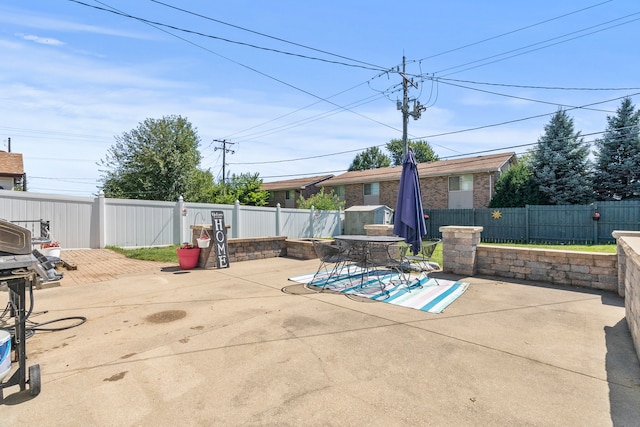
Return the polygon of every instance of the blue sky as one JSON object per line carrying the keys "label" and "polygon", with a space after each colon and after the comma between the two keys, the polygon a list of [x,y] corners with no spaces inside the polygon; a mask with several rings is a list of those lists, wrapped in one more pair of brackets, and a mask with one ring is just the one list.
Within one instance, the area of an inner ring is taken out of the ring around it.
{"label": "blue sky", "polygon": [[[314,2],[276,0],[269,2],[249,1],[95,0],[3,0],[0,4],[0,143],[24,155],[29,191],[84,196],[96,194],[101,173],[96,163],[105,157],[116,136],[135,128],[146,119],[176,114],[187,118],[197,129],[201,139],[202,167],[221,177],[222,153],[218,140],[228,140],[234,152],[226,155],[226,173],[258,172],[265,182],[346,171],[357,152],[402,136],[402,119],[395,102],[402,98],[401,79],[396,70],[406,56],[406,70],[418,88],[408,94],[427,107],[419,120],[409,120],[409,137],[426,139],[441,158],[511,151],[522,153],[537,141],[555,110],[565,107],[588,142],[599,136],[624,95],[638,101],[640,5],[635,0],[549,1],[408,1],[402,2],[349,0]],[[118,10],[123,16],[99,9]]]}

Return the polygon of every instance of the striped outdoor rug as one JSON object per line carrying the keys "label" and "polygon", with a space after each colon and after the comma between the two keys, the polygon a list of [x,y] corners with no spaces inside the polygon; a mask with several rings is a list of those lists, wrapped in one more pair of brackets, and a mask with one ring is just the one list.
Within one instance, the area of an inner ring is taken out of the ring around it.
{"label": "striped outdoor rug", "polygon": [[311,282],[314,277],[314,273],[297,276],[288,279],[292,281],[322,288],[329,290],[357,296],[432,313],[440,313],[465,292],[470,283],[449,281],[440,279],[436,280],[431,278],[412,279],[410,290],[405,284],[400,282],[400,276],[393,271],[379,270],[368,276],[363,276],[363,270],[355,266],[348,269],[343,269],[340,274],[329,277],[329,271],[322,272],[316,276],[315,280]]}

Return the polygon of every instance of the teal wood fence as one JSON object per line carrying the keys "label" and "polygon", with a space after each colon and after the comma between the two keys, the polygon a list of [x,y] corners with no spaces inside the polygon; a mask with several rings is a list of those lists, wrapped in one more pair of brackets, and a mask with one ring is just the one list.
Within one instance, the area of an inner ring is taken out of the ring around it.
{"label": "teal wood fence", "polygon": [[[589,205],[529,206],[523,208],[469,209],[424,209],[425,214],[430,218],[426,221],[429,237],[441,237],[439,227],[448,225],[471,226],[483,226],[482,242],[525,242],[581,244],[613,243],[612,231],[617,230],[640,231],[640,200],[633,201],[599,202]],[[593,219],[596,213],[600,214],[598,219]]]}

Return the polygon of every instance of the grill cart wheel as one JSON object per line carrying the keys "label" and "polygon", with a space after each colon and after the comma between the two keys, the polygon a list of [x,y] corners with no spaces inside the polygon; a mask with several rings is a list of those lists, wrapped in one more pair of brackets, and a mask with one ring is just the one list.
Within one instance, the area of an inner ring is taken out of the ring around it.
{"label": "grill cart wheel", "polygon": [[29,366],[29,391],[31,396],[36,396],[40,393],[41,389],[41,384],[40,369],[39,364]]}

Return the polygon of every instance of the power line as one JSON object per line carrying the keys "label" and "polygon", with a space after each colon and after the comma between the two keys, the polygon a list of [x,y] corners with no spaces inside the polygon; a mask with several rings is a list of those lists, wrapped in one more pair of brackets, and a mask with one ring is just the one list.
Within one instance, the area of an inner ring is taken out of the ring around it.
{"label": "power line", "polygon": [[216,19],[184,9],[156,0],[149,0],[155,3],[163,5],[170,8],[208,20],[258,35],[282,42],[307,49],[355,62],[379,69],[383,70],[386,68],[369,63],[333,53],[294,42],[246,28]]}
{"label": "power line", "polygon": [[470,47],[490,41],[528,29],[563,18],[586,10],[591,9],[604,4],[612,2],[614,0],[608,0],[603,2],[584,8],[571,12],[552,18],[545,20],[510,31],[475,42],[461,46],[457,48],[451,49],[420,59],[419,61],[422,61],[440,56]]}
{"label": "power line", "polygon": [[445,81],[442,81],[441,83],[452,86],[471,90],[485,93],[504,97],[532,102],[545,104],[550,105],[555,105],[563,107],[576,108],[580,108],[589,110],[602,112],[613,113],[613,111],[607,110],[587,108],[585,107],[578,107],[571,105],[562,104],[554,102],[546,101],[506,94],[475,88],[470,87],[458,84]]}
{"label": "power line", "polygon": [[452,79],[450,78],[438,77],[433,79],[443,83],[450,82],[468,83],[471,84],[495,86],[519,88],[531,89],[552,90],[575,91],[617,91],[636,90],[640,90],[640,87],[629,87],[607,88],[574,87],[546,86],[524,85],[510,84],[500,83],[480,82],[468,80]]}
{"label": "power line", "polygon": [[[361,68],[377,71],[383,71],[384,69],[376,67],[366,66],[324,59],[291,52],[284,51],[277,49],[260,46],[248,43],[229,39],[179,27],[172,25],[150,20],[122,12],[115,9],[109,9],[88,4],[78,0],[68,0],[70,1],[88,7],[107,12],[128,18],[137,20],[141,22],[155,26],[159,26],[186,33],[239,45],[272,52],[312,60],[352,67]],[[102,2],[94,0],[102,4]]]}
{"label": "power line", "polygon": [[[213,51],[203,46],[192,41],[163,29],[151,23],[140,21],[156,29],[172,36],[192,45],[215,55],[226,60],[249,70],[293,89],[317,99],[328,103],[365,119],[376,123],[396,131],[398,130],[387,124],[383,123],[359,113],[339,105],[326,98],[321,97],[301,88],[265,73]],[[124,14],[124,13],[98,0],[93,0],[99,3],[109,7],[113,10]],[[76,3],[84,5],[88,7],[95,8],[94,6],[83,3],[77,0],[68,0]],[[111,10],[105,9],[106,11],[111,12]]]}
{"label": "power line", "polygon": [[[538,42],[522,47],[486,57],[459,65],[443,69],[436,72],[434,74],[440,73],[495,58],[535,46],[582,32],[623,19],[640,14],[640,12],[636,12],[622,17],[562,35]],[[509,59],[529,53],[564,43],[613,28],[631,23],[640,20],[640,17],[632,20],[604,28],[563,40],[523,52],[470,67],[443,75],[446,76],[459,73]]]}

